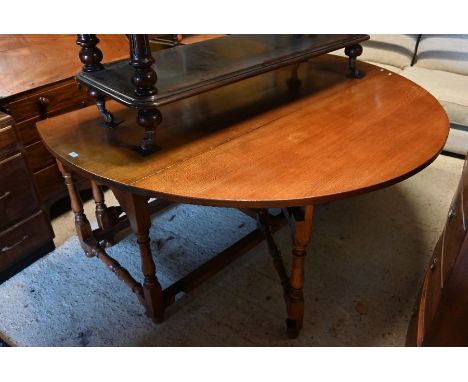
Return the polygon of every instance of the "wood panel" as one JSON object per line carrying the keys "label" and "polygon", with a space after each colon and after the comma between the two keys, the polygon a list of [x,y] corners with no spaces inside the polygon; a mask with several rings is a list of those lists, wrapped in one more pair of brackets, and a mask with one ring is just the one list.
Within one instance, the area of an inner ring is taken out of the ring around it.
{"label": "wood panel", "polygon": [[[0,98],[5,98],[63,80],[75,76],[81,69],[81,64],[78,58],[79,48],[75,43],[77,35],[0,35]],[[105,62],[128,58],[129,50],[128,41],[124,35],[100,35],[101,42],[99,46],[103,52]]]}
{"label": "wood panel", "polygon": [[56,164],[54,164],[39,171],[34,174],[34,178],[38,189],[39,195],[45,203],[49,205],[49,203],[67,195],[66,189],[63,180]]}
{"label": "wood panel", "polygon": [[15,121],[20,122],[26,119],[38,116],[44,118],[64,112],[85,105],[86,101],[88,97],[85,89],[78,86],[77,82],[68,80],[57,86],[50,89],[32,93],[14,100],[7,105],[7,110],[15,119]]}
{"label": "wood panel", "polygon": [[2,272],[22,259],[33,254],[35,250],[42,247],[49,242],[53,236],[48,222],[43,211],[39,210],[36,214],[0,233],[0,272]]}
{"label": "wood panel", "polygon": [[[68,195],[67,192],[62,175],[60,173],[56,164],[53,164],[34,173],[34,179],[38,189],[39,195],[46,205],[49,207],[58,200]],[[86,189],[90,187],[89,182],[78,175],[77,178],[76,176],[79,189]]]}
{"label": "wood panel", "polygon": [[23,155],[19,153],[0,162],[0,173],[2,177],[0,184],[0,230],[4,229],[10,225],[26,217],[39,209],[39,203],[35,194],[34,190]]}
{"label": "wood panel", "polygon": [[54,157],[48,152],[43,143],[40,141],[28,146],[24,149],[27,160],[32,171],[36,172],[55,163]]}
{"label": "wood panel", "polygon": [[0,125],[0,155],[4,155],[19,149],[19,147],[16,136],[14,130],[12,126],[2,127]]}
{"label": "wood panel", "polygon": [[32,117],[34,118],[27,119],[15,124],[15,128],[20,140],[24,146],[30,145],[31,144],[40,141],[40,137],[37,131],[36,126],[36,122],[42,118],[39,116]]}
{"label": "wood panel", "polygon": [[447,215],[446,223],[435,248],[422,286],[416,309],[409,326],[407,336],[407,346],[428,346],[468,345],[468,331],[464,328],[468,314],[468,310],[464,308],[468,302],[466,295],[467,288],[468,240],[466,220],[468,208],[467,194],[468,190],[468,168],[465,160],[465,166],[460,180]]}

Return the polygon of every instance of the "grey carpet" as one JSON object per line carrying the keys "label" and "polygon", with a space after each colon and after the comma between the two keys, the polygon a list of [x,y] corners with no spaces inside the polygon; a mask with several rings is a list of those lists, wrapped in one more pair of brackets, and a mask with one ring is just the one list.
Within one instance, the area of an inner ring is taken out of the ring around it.
{"label": "grey carpet", "polygon": [[[258,246],[168,308],[165,321],[159,325],[153,324],[143,313],[143,309],[128,288],[123,284],[97,259],[88,259],[82,253],[76,237],[72,236],[54,251],[0,286],[0,337],[10,345],[23,346],[189,346],[194,345],[295,346],[396,346],[403,346],[407,326],[429,257],[443,226],[446,213],[461,172],[463,160],[441,156],[432,165],[409,180],[383,190],[319,206],[314,217],[314,230],[306,264],[305,325],[299,339],[289,340],[284,333],[285,309],[276,275],[263,243]],[[166,285],[252,229],[256,223],[235,210],[181,205],[170,209],[155,217],[151,231],[152,245],[161,284]],[[135,275],[139,275],[139,261],[135,239],[130,236],[108,251]],[[288,232],[285,227],[275,235],[287,259],[291,248]]]}

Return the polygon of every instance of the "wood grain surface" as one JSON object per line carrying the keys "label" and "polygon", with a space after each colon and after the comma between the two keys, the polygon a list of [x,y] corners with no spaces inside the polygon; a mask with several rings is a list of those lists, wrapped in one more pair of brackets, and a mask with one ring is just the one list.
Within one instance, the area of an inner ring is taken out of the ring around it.
{"label": "wood grain surface", "polygon": [[[75,76],[81,69],[82,65],[78,57],[79,48],[75,43],[76,35],[58,35],[0,35],[0,98],[8,97],[61,80]],[[129,46],[125,35],[99,35],[100,41],[99,48],[103,51],[104,57],[103,62],[107,62],[127,58],[129,54]],[[26,71],[24,62],[28,63]]]}
{"label": "wood grain surface", "polygon": [[298,93],[290,92],[286,83],[293,69],[288,67],[205,93],[161,108],[163,121],[156,131],[157,141],[163,150],[147,157],[141,157],[131,149],[139,143],[142,131],[135,122],[136,111],[109,101],[109,109],[124,122],[114,129],[103,129],[97,108],[91,107],[39,122],[38,130],[46,146],[57,158],[75,171],[114,187],[132,190],[139,194],[204,205],[258,208],[277,206],[295,206],[313,204],[383,187],[408,177],[428,165],[440,152],[446,140],[449,126],[446,114],[435,98],[416,84],[398,75],[369,64],[358,63],[367,76],[358,80],[347,78],[347,59],[326,55],[300,65],[298,73],[302,85]]}

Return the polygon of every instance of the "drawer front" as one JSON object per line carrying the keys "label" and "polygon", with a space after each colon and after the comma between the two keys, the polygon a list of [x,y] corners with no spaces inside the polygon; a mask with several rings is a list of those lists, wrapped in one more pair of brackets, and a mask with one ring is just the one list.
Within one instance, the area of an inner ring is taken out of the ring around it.
{"label": "drawer front", "polygon": [[37,142],[33,144],[25,147],[25,153],[30,167],[33,172],[36,172],[55,163],[54,157],[50,154],[42,143],[43,142]]}
{"label": "drawer front", "polygon": [[43,201],[49,206],[56,201],[68,195],[64,182],[63,178],[60,173],[56,164],[55,164],[39,171],[34,174],[35,181],[38,188],[39,194]]}
{"label": "drawer front", "polygon": [[36,126],[36,122],[40,120],[40,117],[34,117],[29,119],[16,123],[15,128],[20,140],[23,144],[25,146],[29,145],[36,142],[40,141],[40,136],[37,130]]}
{"label": "drawer front", "polygon": [[40,207],[36,195],[24,157],[20,154],[18,154],[1,162],[0,163],[0,231],[14,223],[30,215]]}
{"label": "drawer front", "polygon": [[[42,201],[49,207],[57,201],[65,197],[68,197],[68,192],[64,183],[64,180],[58,168],[57,164],[54,164],[39,171],[34,174],[35,181]],[[87,189],[90,187],[90,183],[84,178],[76,174],[74,174],[77,186],[81,190]]]}
{"label": "drawer front", "polygon": [[0,232],[0,272],[8,268],[21,259],[32,254],[38,249],[47,243],[53,238],[51,230],[43,211],[40,211],[5,231]]}
{"label": "drawer front", "polygon": [[7,106],[8,113],[13,116],[16,122],[24,121],[33,117],[39,117],[44,118],[55,115],[81,107],[86,105],[88,97],[85,88],[78,87],[77,83],[73,80],[46,90],[41,91],[10,102]]}
{"label": "drawer front", "polygon": [[14,130],[12,126],[10,126],[6,127],[0,128],[0,155],[2,155],[10,153],[18,150],[19,148],[19,144],[16,137]]}

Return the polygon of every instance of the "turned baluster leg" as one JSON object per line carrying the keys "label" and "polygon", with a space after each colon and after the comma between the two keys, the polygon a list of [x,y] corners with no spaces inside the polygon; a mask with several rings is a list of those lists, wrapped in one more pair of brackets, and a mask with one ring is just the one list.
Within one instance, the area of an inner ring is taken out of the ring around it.
{"label": "turned baluster leg", "polygon": [[[93,197],[96,206],[95,211],[96,218],[99,228],[103,231],[107,231],[113,228],[114,225],[118,222],[119,218],[123,211],[121,207],[117,206],[107,207],[104,198],[104,194],[100,186],[94,181],[90,181],[92,189]],[[105,243],[107,247],[114,245],[113,237],[106,239]]]}
{"label": "turned baluster leg", "polygon": [[293,239],[292,266],[290,278],[289,289],[286,303],[288,316],[287,321],[287,327],[288,333],[292,338],[297,337],[302,327],[303,322],[304,308],[303,286],[304,284],[304,264],[306,253],[306,248],[310,241],[312,224],[313,210],[313,205],[304,207],[303,213],[295,214],[293,223],[294,227]]}
{"label": "turned baluster leg", "polygon": [[93,233],[89,221],[84,213],[83,204],[74,180],[72,172],[67,167],[63,166],[61,162],[57,161],[58,167],[64,179],[69,195],[71,202],[71,207],[74,214],[76,231],[82,247],[85,252],[86,256],[91,257],[96,254],[90,252],[87,243],[93,239]]}
{"label": "turned baluster leg", "polygon": [[102,51],[96,46],[100,41],[95,34],[78,34],[77,37],[76,44],[81,46],[79,57],[83,65],[82,71],[87,72],[91,72],[98,71],[103,69],[103,65],[101,63],[103,56]]}
{"label": "turned baluster leg", "polygon": [[153,321],[158,323],[162,321],[164,310],[164,303],[161,285],[156,276],[156,267],[151,253],[150,244],[149,231],[151,224],[150,216],[148,206],[148,198],[115,189],[112,190],[117,199],[128,216],[132,230],[136,235],[140,250],[142,271],[144,276],[143,290],[144,296],[144,302],[147,314]]}
{"label": "turned baluster leg", "polygon": [[95,204],[95,212],[98,225],[101,229],[105,229],[105,222],[103,222],[103,217],[107,208],[106,203],[105,205],[104,195],[99,185],[95,182],[94,181],[90,181],[92,189],[93,197]]}
{"label": "turned baluster leg", "polygon": [[[130,41],[130,64],[134,69],[134,73],[132,77],[132,82],[135,87],[134,93],[139,97],[144,97],[153,95],[157,93],[157,89],[155,85],[157,81],[157,76],[152,66],[154,62],[151,52],[148,36],[143,34],[129,35]],[[142,108],[138,110],[137,121],[145,130],[144,136],[140,144],[140,153],[145,154],[156,151],[159,149],[153,145],[153,139],[155,128],[162,122],[161,113],[156,108]]]}
{"label": "turned baluster leg", "polygon": [[348,77],[351,78],[362,78],[365,74],[365,73],[357,69],[357,57],[361,55],[363,51],[363,49],[361,45],[357,44],[355,45],[349,46],[345,48],[345,53],[349,58],[348,64],[349,70]]}
{"label": "turned baluster leg", "polygon": [[[97,46],[99,40],[95,34],[79,34],[76,41],[77,45],[81,46],[79,57],[83,65],[82,70],[85,72],[93,72],[102,70],[105,68],[101,63],[103,56],[102,51]],[[105,108],[105,97],[98,91],[96,89],[90,88],[87,93],[95,100],[97,107],[103,118],[106,127],[114,127],[117,125],[112,114]]]}
{"label": "turned baluster leg", "polygon": [[145,131],[141,142],[138,151],[143,155],[151,153],[161,149],[153,144],[154,134],[157,126],[161,123],[162,119],[162,115],[158,109],[139,109],[137,116],[137,121],[140,126],[144,127]]}

